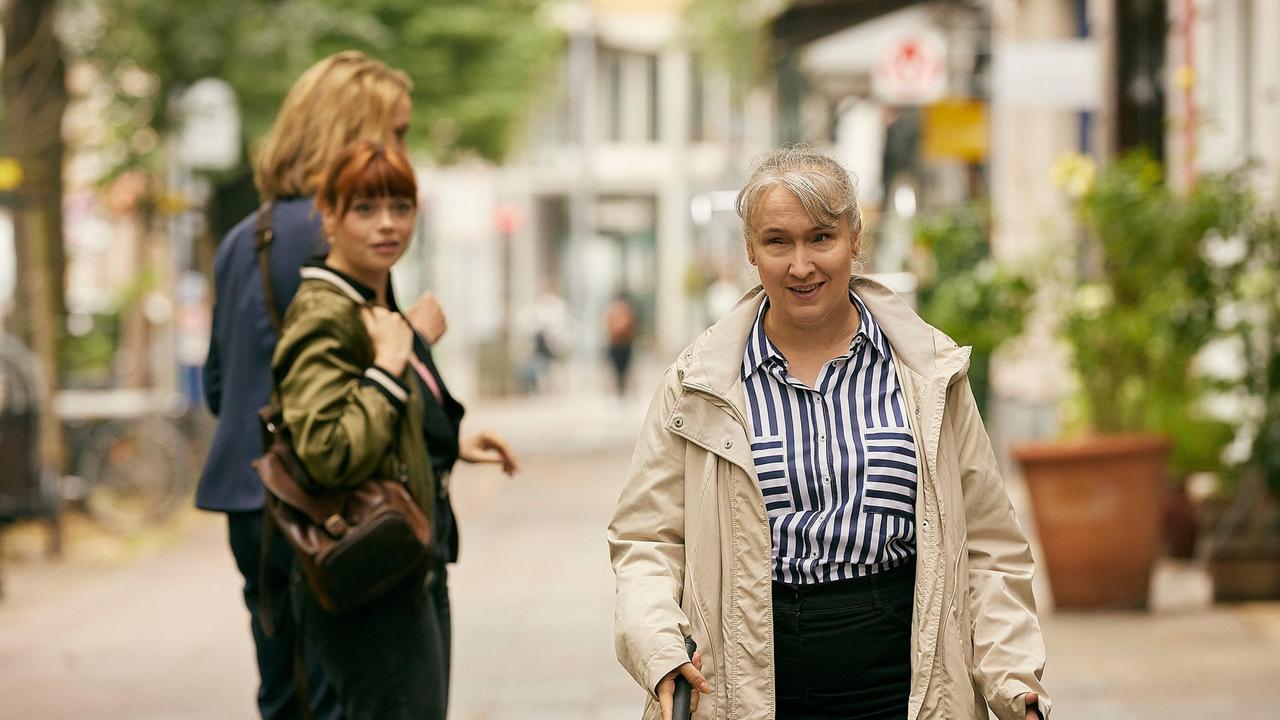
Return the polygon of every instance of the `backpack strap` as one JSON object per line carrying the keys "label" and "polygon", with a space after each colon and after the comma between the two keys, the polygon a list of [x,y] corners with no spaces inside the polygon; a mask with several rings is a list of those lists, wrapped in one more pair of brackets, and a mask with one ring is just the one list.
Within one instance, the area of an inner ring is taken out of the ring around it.
{"label": "backpack strap", "polygon": [[281,320],[275,299],[275,295],[270,273],[270,247],[273,240],[273,201],[265,201],[258,210],[255,234],[256,240],[256,250],[264,300],[269,320],[278,337],[281,329]]}
{"label": "backpack strap", "polygon": [[[265,507],[261,515],[263,524],[260,538],[259,577],[259,620],[266,637],[276,637],[284,613],[289,611],[289,579],[270,571],[270,550],[278,530],[270,512]],[[266,315],[278,339],[282,323],[276,300],[270,273],[270,247],[274,238],[273,225],[274,202],[266,201],[259,207],[255,230],[255,244]],[[293,684],[297,703],[304,720],[312,719],[301,623],[300,618],[295,620],[293,650]],[[263,411],[278,411],[279,403],[273,388],[271,405]],[[269,447],[269,436],[264,432],[264,450]]]}

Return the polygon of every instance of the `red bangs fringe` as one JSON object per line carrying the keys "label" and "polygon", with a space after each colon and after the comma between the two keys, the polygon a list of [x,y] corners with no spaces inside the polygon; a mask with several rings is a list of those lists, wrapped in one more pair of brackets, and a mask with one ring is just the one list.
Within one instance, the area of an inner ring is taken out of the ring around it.
{"label": "red bangs fringe", "polygon": [[371,141],[357,141],[349,146],[337,159],[324,185],[323,203],[342,214],[356,197],[380,198],[385,197],[407,198],[417,204],[417,191],[416,180],[411,166],[402,152]]}

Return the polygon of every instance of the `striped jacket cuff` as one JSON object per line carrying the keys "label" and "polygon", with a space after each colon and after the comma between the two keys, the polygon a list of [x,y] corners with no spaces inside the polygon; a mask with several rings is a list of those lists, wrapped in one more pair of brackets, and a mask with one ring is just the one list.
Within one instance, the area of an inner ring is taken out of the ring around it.
{"label": "striped jacket cuff", "polygon": [[398,412],[404,411],[409,395],[409,390],[401,381],[385,369],[377,365],[373,365],[368,368],[361,379],[363,383],[371,385],[380,391],[391,403]]}

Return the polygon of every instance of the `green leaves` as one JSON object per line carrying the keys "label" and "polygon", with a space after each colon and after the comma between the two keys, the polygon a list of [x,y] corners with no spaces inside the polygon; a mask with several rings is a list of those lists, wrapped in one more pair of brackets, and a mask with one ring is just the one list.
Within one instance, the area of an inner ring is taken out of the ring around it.
{"label": "green leaves", "polygon": [[1034,292],[1028,278],[1000,267],[990,256],[988,214],[983,207],[963,206],[921,217],[914,226],[917,253],[914,259],[915,271],[920,281],[918,293],[921,316],[962,344],[972,345],[970,378],[973,390],[981,408],[985,409],[990,357],[1000,344],[1020,333]]}
{"label": "green leaves", "polygon": [[[442,161],[467,153],[498,160],[508,151],[561,44],[556,32],[540,23],[537,0],[436,0],[426,3],[403,0],[188,0],[64,0],[64,39],[73,56],[96,69],[109,90],[108,112],[113,127],[103,143],[122,152],[121,166],[138,165],[155,147],[136,147],[128,141],[144,126],[163,134],[171,120],[166,104],[174,92],[204,77],[221,77],[233,85],[240,100],[244,136],[252,142],[266,133],[286,92],[303,70],[327,55],[347,49],[362,50],[407,73],[414,82],[414,117],[409,146]],[[130,79],[141,73],[150,79],[148,93],[130,92]]]}
{"label": "green leaves", "polygon": [[786,0],[758,0],[747,2],[740,0],[691,0],[685,10],[686,41],[712,66],[729,74],[734,99],[739,99],[760,80],[768,65],[770,48],[769,44],[768,23],[772,16],[789,4]]}
{"label": "green leaves", "polygon": [[1174,439],[1174,467],[1183,472],[1217,468],[1221,451],[1232,436],[1231,424],[1205,417],[1198,409],[1209,382],[1193,371],[1193,360],[1211,341],[1223,334],[1216,325],[1220,307],[1231,298],[1231,272],[1205,261],[1206,238],[1234,236],[1242,231],[1254,205],[1241,173],[1204,177],[1186,194],[1177,193],[1165,182],[1160,165],[1144,153],[1122,157],[1106,168],[1077,202],[1077,210],[1088,237],[1085,280],[1064,315],[1062,329],[1071,346],[1091,427],[1098,432],[1160,431]]}

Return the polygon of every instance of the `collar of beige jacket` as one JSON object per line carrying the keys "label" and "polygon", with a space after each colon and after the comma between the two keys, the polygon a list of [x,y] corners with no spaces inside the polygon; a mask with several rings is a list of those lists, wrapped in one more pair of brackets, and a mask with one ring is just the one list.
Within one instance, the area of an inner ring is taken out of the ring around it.
{"label": "collar of beige jacket", "polygon": [[[900,297],[879,282],[863,276],[853,276],[849,287],[863,301],[888,339],[896,360],[923,378],[931,378],[938,373],[945,373],[952,379],[967,370],[969,353],[944,334],[923,321]],[[745,294],[728,314],[699,337],[682,355],[676,363],[685,384],[704,387],[719,395],[732,399],[741,380],[741,368],[748,338],[764,297],[762,286],[757,286]]]}

